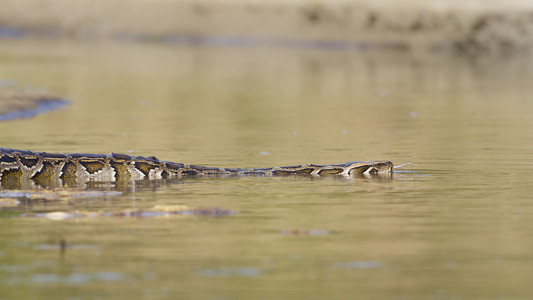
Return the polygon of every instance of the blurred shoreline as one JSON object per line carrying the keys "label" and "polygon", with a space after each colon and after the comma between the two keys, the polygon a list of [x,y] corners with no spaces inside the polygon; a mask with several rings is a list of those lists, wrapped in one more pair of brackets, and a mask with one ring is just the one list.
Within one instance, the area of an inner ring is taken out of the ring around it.
{"label": "blurred shoreline", "polygon": [[231,45],[240,46],[259,45],[345,49],[379,49],[478,54],[491,54],[527,52],[533,42],[533,3],[526,1],[448,1],[444,3],[423,1],[327,1],[323,0],[311,1],[272,1],[266,2],[239,0],[220,0],[216,1],[130,0],[126,2],[118,0],[82,0],[78,1],[62,0],[5,0],[0,11],[0,38],[14,38],[31,36],[61,38],[94,39],[119,39],[207,45]]}

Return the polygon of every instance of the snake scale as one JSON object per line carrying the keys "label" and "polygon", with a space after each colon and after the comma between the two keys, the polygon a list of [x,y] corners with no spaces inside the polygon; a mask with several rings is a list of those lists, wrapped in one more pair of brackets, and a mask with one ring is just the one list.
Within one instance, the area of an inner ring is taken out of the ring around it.
{"label": "snake scale", "polygon": [[88,154],[84,153],[60,154],[4,148],[0,148],[0,179],[1,183],[32,180],[37,183],[48,182],[61,182],[114,181],[192,177],[249,176],[316,176],[335,175],[348,176],[363,175],[370,176],[378,174],[392,174],[393,164],[389,161],[359,162],[351,162],[343,164],[316,165],[312,164],[293,166],[249,169],[208,167],[174,162],[162,161],[153,156],[149,157],[135,156],[113,153],[107,155],[101,154]]}

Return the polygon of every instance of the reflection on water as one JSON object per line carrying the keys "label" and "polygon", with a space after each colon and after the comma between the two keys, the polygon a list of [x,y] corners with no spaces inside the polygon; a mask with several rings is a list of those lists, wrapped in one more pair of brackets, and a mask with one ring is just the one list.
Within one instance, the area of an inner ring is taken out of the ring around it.
{"label": "reflection on water", "polygon": [[351,261],[347,262],[333,263],[332,266],[333,269],[368,269],[383,268],[382,264],[378,261]]}
{"label": "reflection on water", "polygon": [[[142,188],[124,188],[121,195],[62,199],[19,199],[20,204],[0,208],[0,293],[7,298],[51,298],[81,296],[88,298],[147,298],[181,296],[185,298],[346,298],[355,294],[362,298],[506,298],[526,299],[533,291],[526,279],[532,275],[531,201],[533,166],[532,68],[528,59],[491,60],[419,55],[404,53],[217,47],[194,47],[21,40],[0,42],[0,78],[46,88],[73,101],[68,107],[29,119],[0,123],[2,147],[52,152],[131,153],[172,161],[235,168],[387,159],[399,164],[411,161],[386,180],[365,179],[343,180],[283,177],[185,179],[173,182],[148,183]],[[183,205],[193,208],[219,207],[238,212],[221,218],[196,214],[165,218],[69,218],[65,219],[23,218],[23,214],[49,213],[142,211],[158,205]]]}
{"label": "reflection on water", "polygon": [[247,267],[249,268],[230,268],[212,269],[202,270],[198,272],[198,275],[204,277],[215,277],[238,276],[257,276],[261,274],[261,272],[259,269],[251,267]]}

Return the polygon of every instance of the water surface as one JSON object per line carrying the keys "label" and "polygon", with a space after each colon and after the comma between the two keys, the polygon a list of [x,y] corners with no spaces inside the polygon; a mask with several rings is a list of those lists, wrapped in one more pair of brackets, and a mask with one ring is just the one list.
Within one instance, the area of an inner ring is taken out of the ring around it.
{"label": "water surface", "polygon": [[[136,155],[154,155],[163,160],[226,167],[261,167],[310,163],[343,163],[348,161],[388,159],[397,164],[412,162],[393,175],[392,180],[313,178],[213,178],[139,184],[137,188],[98,197],[76,197],[56,200],[22,199],[19,206],[2,208],[0,219],[0,298],[147,298],[242,299],[258,298],[315,299],[333,298],[390,299],[524,299],[533,293],[529,280],[533,274],[532,202],[533,96],[531,64],[528,59],[475,59],[389,52],[333,51],[268,47],[192,47],[173,45],[102,43],[62,41],[0,40],[0,79],[14,80],[20,85],[45,88],[70,100],[70,106],[32,118],[0,123],[0,146],[51,152],[132,153]],[[201,208],[218,207],[237,212],[226,216],[186,215],[147,218],[103,217],[56,220],[22,217],[24,213],[143,210],[158,205],[184,205]]]}

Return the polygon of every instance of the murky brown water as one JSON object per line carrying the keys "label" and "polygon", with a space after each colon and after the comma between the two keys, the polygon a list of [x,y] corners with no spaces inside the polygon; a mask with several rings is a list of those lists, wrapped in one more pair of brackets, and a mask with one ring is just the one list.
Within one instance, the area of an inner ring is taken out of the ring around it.
{"label": "murky brown water", "polygon": [[[3,207],[0,216],[0,298],[93,298],[296,299],[355,298],[375,299],[525,299],[533,294],[530,280],[533,275],[532,195],[533,155],[533,70],[529,59],[469,60],[465,58],[413,55],[406,53],[377,53],[280,48],[203,48],[151,45],[0,40],[0,79],[16,80],[20,86],[44,87],[71,100],[71,106],[33,118],[0,123],[0,146],[51,152],[122,152],[155,156],[164,160],[230,167],[256,167],[310,163],[340,163],[355,160],[389,159],[398,164],[412,161],[390,181],[293,178],[250,178],[194,179],[149,185],[121,195],[57,200],[24,200],[19,207]],[[192,207],[222,207],[239,213],[225,216],[185,215],[155,218],[124,218],[102,217],[61,220],[20,217],[24,213],[59,211],[115,211],[150,208],[156,205],[186,205]],[[62,238],[67,243],[62,252],[60,245]]]}

